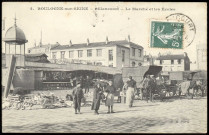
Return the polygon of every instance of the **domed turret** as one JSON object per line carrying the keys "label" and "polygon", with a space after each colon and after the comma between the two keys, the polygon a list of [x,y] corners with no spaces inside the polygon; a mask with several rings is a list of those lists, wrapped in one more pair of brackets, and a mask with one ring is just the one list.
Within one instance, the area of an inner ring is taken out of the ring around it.
{"label": "domed turret", "polygon": [[[18,26],[17,28],[16,21],[16,15],[15,17],[15,22],[13,26],[9,28],[6,32],[5,37],[3,40],[5,43],[5,47],[6,63],[6,67],[7,67],[11,64],[10,62],[12,57],[15,56],[17,58],[16,61],[16,66],[19,66],[24,67],[25,65],[25,43],[29,42],[27,41],[24,33]],[[17,50],[17,45],[19,49],[19,51],[17,51]],[[23,45],[23,50],[22,48]]]}
{"label": "domed turret", "polygon": [[4,41],[9,44],[15,44],[20,45],[28,42],[28,39],[27,41],[24,33],[16,24],[14,26],[10,27],[7,31],[5,35]]}

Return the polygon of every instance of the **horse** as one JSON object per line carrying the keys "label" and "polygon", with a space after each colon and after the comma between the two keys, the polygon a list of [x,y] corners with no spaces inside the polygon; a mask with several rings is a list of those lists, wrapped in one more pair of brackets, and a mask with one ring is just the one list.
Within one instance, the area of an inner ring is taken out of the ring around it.
{"label": "horse", "polygon": [[[189,80],[187,81],[182,82],[179,86],[179,91],[180,89],[179,96],[180,96],[182,92],[186,95],[190,95],[189,96],[191,95],[192,100],[194,96],[197,96],[198,91],[201,90],[202,94],[203,97],[204,90],[200,82],[200,81],[193,80]],[[192,92],[189,91],[192,90]]]}

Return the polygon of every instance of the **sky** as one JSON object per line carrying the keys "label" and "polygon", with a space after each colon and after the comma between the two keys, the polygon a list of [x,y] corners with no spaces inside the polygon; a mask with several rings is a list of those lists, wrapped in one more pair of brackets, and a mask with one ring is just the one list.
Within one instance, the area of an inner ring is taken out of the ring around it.
{"label": "sky", "polygon": [[[98,42],[105,41],[107,35],[110,41],[127,39],[128,35],[130,35],[131,41],[144,47],[144,51],[149,54],[157,56],[158,53],[165,54],[165,53],[180,54],[187,52],[189,57],[192,62],[196,61],[196,45],[207,45],[207,7],[205,3],[133,3],[129,2],[101,3],[97,2],[87,3],[88,2],[82,3],[76,2],[72,3],[62,2],[59,3],[55,2],[24,2],[20,3],[14,2],[2,3],[2,18],[5,18],[5,30],[2,31],[2,38],[4,38],[7,29],[14,25],[15,13],[17,20],[17,26],[23,30],[28,41],[26,44],[26,49],[34,46],[34,43],[39,44],[42,30],[42,44],[54,44],[58,42],[62,45],[67,45],[71,39],[73,44],[86,42],[88,37],[90,42]],[[149,47],[150,31],[150,20],[165,20],[166,16],[175,13],[182,13],[190,17],[194,23],[196,28],[196,34],[194,39],[190,46],[183,49],[171,49],[151,48]],[[65,8],[84,7],[88,7],[89,10],[38,10],[38,7],[61,7]],[[124,10],[94,10],[95,7],[112,8],[116,8],[118,7]],[[173,11],[169,11],[156,10],[158,11],[143,10],[144,9],[151,9],[150,8],[161,9],[163,8],[174,9]],[[127,10],[125,9],[141,8],[142,10]],[[4,52],[4,45],[2,45],[2,52]]]}

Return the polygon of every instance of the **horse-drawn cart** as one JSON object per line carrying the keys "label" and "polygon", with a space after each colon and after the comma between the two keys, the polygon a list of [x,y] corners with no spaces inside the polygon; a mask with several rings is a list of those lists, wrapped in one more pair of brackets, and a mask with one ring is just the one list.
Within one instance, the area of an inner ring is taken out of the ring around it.
{"label": "horse-drawn cart", "polygon": [[[142,83],[145,78],[147,74],[152,75],[156,78],[157,77],[158,77],[162,69],[162,66],[141,66],[139,67],[130,67],[124,68],[122,69],[122,73],[123,81],[125,82],[127,81],[129,76],[133,76],[132,77],[136,82],[137,91],[136,94],[140,99],[142,99],[148,94],[143,87]],[[156,86],[156,90],[154,90],[154,92],[157,98],[157,94],[160,98],[163,94],[164,96],[163,92],[163,88],[161,87],[160,86],[158,90]]]}

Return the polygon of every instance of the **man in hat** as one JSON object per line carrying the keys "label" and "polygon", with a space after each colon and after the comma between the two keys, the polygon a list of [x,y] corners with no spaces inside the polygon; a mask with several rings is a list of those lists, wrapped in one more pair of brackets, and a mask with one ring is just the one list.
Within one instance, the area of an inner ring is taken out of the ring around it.
{"label": "man in hat", "polygon": [[89,92],[90,82],[91,84],[89,76],[86,76],[85,83],[85,93],[88,93]]}
{"label": "man in hat", "polygon": [[[108,112],[106,113],[115,113],[113,110],[114,98],[115,88],[113,86],[113,82],[111,81],[109,81],[109,84],[106,88],[105,92],[107,92],[106,102],[106,106],[108,106]],[[110,110],[111,107],[111,112]]]}
{"label": "man in hat", "polygon": [[146,98],[148,103],[148,96],[150,96],[150,101],[152,101],[152,96],[153,82],[154,82],[153,79],[152,80],[149,74],[147,74],[146,77],[143,82],[143,86],[146,92]]}
{"label": "man in hat", "polygon": [[77,114],[77,111],[80,115],[81,114],[80,110],[81,104],[81,100],[84,96],[81,86],[80,82],[77,82],[77,84],[76,88],[74,88],[72,93],[73,97],[73,101],[75,110],[75,114]]}

